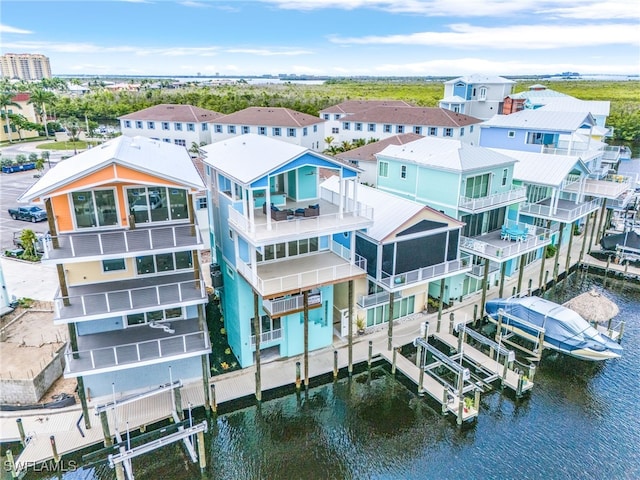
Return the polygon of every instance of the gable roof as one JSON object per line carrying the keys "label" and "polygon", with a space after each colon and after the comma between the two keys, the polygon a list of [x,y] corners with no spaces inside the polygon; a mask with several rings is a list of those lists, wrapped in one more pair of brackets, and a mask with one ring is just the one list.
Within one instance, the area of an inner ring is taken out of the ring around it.
{"label": "gable roof", "polygon": [[463,76],[444,82],[446,84],[451,84],[456,83],[461,81],[470,84],[477,84],[481,83],[492,84],[513,84],[517,82],[507,79],[503,77],[498,76],[475,74]]}
{"label": "gable roof", "polygon": [[131,120],[170,121],[202,123],[210,122],[219,117],[223,116],[223,114],[213,111],[190,105],[172,104],[161,104],[151,107],[119,117],[118,118],[122,120]]}
{"label": "gable roof", "polygon": [[509,95],[510,98],[515,99],[535,99],[535,103],[545,102],[555,98],[562,98],[566,97],[573,98],[566,94],[548,88],[542,85],[533,85],[527,90]]}
{"label": "gable roof", "polygon": [[512,158],[484,147],[474,146],[457,140],[433,137],[424,137],[424,138],[399,146],[393,145],[387,146],[383,151],[376,155],[378,159],[384,157],[417,164],[441,170],[457,172],[464,172],[505,165],[511,165],[516,161]]}
{"label": "gable roof", "polygon": [[216,118],[215,123],[220,124],[276,126],[287,127],[302,127],[322,123],[326,121],[321,118],[287,108],[281,107],[251,107],[226,115]]}
{"label": "gable roof", "polygon": [[463,114],[454,112],[448,109],[433,107],[402,107],[380,106],[371,108],[365,111],[348,116],[340,121],[345,121],[373,123],[383,123],[407,125],[421,125],[447,127],[460,127],[475,124],[480,124],[482,120]]}
{"label": "gable roof", "polygon": [[321,110],[320,113],[332,113],[351,114],[360,113],[374,107],[385,106],[394,106],[398,107],[407,106],[414,106],[402,100],[348,100]]}
{"label": "gable roof", "polygon": [[327,156],[312,151],[304,147],[262,135],[252,134],[242,134],[199,148],[204,154],[204,162],[219,171],[241,183],[247,185],[293,160],[306,154],[316,157],[326,164],[335,165],[336,169],[347,169],[355,174],[360,171],[354,166],[349,166],[342,162]]}
{"label": "gable roof", "polygon": [[[374,217],[373,225],[366,229],[366,235],[376,241],[381,242],[391,234],[422,212],[426,212],[436,221],[449,225],[462,226],[464,223],[423,204],[374,188],[359,184],[357,188],[358,201],[373,207]],[[337,176],[333,176],[321,183],[322,187],[334,192],[339,192],[339,180]],[[353,190],[349,187],[348,197],[353,199]],[[407,227],[402,231],[407,235]]]}
{"label": "gable roof", "polygon": [[99,170],[110,164],[118,164],[159,177],[165,178],[169,181],[198,190],[204,189],[204,184],[192,162],[188,152],[184,147],[139,136],[134,137],[120,136],[58,163],[24,193],[17,201],[29,201],[39,197],[45,196],[50,192]]}
{"label": "gable roof", "polygon": [[336,154],[335,157],[343,160],[366,161],[376,162],[375,154],[380,152],[389,145],[402,145],[418,139],[423,138],[423,136],[413,133],[405,133],[407,134],[395,135],[385,139],[370,143],[354,149]]}
{"label": "gable roof", "polygon": [[591,113],[592,115],[605,116],[609,116],[610,110],[610,101],[586,101],[567,96],[568,97],[562,97],[550,99],[544,106],[540,107],[541,110],[550,111],[565,111]]}
{"label": "gable roof", "polygon": [[577,168],[587,175],[590,171],[579,156],[567,155],[558,155],[502,149],[492,149],[490,149],[507,156],[511,157],[516,161],[513,173],[513,179],[527,183],[559,187],[568,175]]}
{"label": "gable roof", "polygon": [[586,124],[595,125],[595,120],[591,114],[583,112],[572,112],[537,109],[538,110],[522,110],[518,112],[507,115],[496,115],[483,123],[480,127],[499,127],[506,128],[535,129],[543,131],[559,131],[572,132],[580,128]]}

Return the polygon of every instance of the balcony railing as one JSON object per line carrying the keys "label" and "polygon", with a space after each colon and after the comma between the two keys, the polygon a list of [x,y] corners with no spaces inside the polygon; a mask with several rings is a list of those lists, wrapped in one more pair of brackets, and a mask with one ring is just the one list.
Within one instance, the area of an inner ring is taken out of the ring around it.
{"label": "balcony railing", "polygon": [[[387,303],[389,302],[389,292],[384,291],[364,296],[360,296],[357,301],[357,304],[363,308],[368,308],[377,305]],[[402,291],[394,292],[394,300],[397,300],[402,297]]]}
{"label": "balcony railing", "polygon": [[[123,230],[87,233],[62,234],[57,237],[48,237],[45,242],[43,260],[60,260],[81,259],[94,256],[137,254],[148,251],[171,250],[182,247],[202,248],[203,244],[197,225],[180,225],[142,228],[131,230]],[[54,239],[57,239],[59,246],[54,248]]]}
{"label": "balcony railing", "polygon": [[558,207],[555,211],[551,206],[540,203],[528,203],[520,205],[520,214],[529,215],[542,218],[559,221],[566,223],[572,222],[584,216],[585,215],[598,209],[601,203],[601,199],[594,199],[594,200],[576,205],[575,208],[562,208]]}
{"label": "balcony railing", "polygon": [[[272,300],[266,299],[263,300],[263,308],[268,312],[270,316],[275,316],[280,315],[286,312],[298,311],[304,308],[304,295],[296,295],[294,296]],[[322,301],[322,297],[320,292],[308,294],[308,306],[311,308],[321,305]]]}
{"label": "balcony railing", "polygon": [[[346,260],[351,260],[351,250],[335,241],[336,240],[332,240],[331,245],[331,251],[335,253],[341,257]],[[354,253],[354,262],[356,266],[366,271],[367,267],[367,260],[363,257],[356,253]]]}
{"label": "balcony railing", "polygon": [[382,274],[384,278],[381,279],[381,283],[390,289],[402,288],[406,286],[420,282],[430,281],[457,273],[463,273],[470,270],[471,266],[471,259],[469,254],[464,254],[458,259],[457,259],[399,274],[394,275],[390,275],[383,271]]}
{"label": "balcony railing", "polygon": [[497,205],[520,202],[526,200],[526,187],[514,187],[508,191],[485,196],[479,198],[461,197],[459,201],[459,208],[472,212],[489,209]]}
{"label": "balcony railing", "polygon": [[[261,344],[266,343],[272,342],[278,340],[282,338],[282,329],[276,329],[269,331],[260,333],[260,340]],[[251,345],[254,346],[256,345],[256,336],[252,334],[251,339]]]}
{"label": "balcony railing", "polygon": [[199,302],[207,299],[205,284],[202,280],[187,281],[111,291],[63,297],[57,296],[54,300],[54,321],[65,322],[74,319],[81,319],[86,320],[103,317],[115,314],[147,309],[155,307],[161,307],[165,308],[172,305],[179,305],[185,302]]}
{"label": "balcony railing", "polygon": [[66,363],[65,374],[71,376],[75,375],[97,373],[106,369],[112,369],[119,366],[136,366],[141,363],[155,363],[154,361],[193,354],[205,353],[211,350],[208,331],[199,331],[190,333],[145,341],[77,351],[73,352],[68,344],[65,354]]}
{"label": "balcony railing", "polygon": [[509,229],[515,229],[528,232],[518,240],[520,241],[513,241],[501,238],[501,230],[497,230],[477,237],[461,237],[461,241],[460,248],[483,258],[487,258],[496,262],[501,262],[535,250],[551,243],[551,230],[522,222],[506,221],[505,226]]}

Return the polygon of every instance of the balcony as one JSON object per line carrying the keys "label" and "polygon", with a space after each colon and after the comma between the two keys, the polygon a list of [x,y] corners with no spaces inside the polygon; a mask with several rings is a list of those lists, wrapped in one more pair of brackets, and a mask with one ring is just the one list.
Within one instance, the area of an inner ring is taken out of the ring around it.
{"label": "balcony", "polygon": [[[304,299],[302,294],[291,296],[290,297],[273,299],[272,300],[266,299],[263,300],[263,309],[272,317],[276,317],[301,311],[304,309]],[[322,297],[320,292],[308,294],[308,308],[316,308],[322,305]]]}
{"label": "balcony", "polygon": [[[43,261],[59,263],[84,262],[97,259],[120,258],[126,256],[161,253],[174,251],[178,249],[200,249],[204,247],[197,225],[184,224],[180,225],[139,228],[131,230],[115,230],[100,232],[76,232],[48,238],[44,246]],[[58,240],[59,247],[54,248],[54,239]]]}
{"label": "balcony", "polygon": [[[608,175],[604,178],[600,179],[594,179],[590,178],[585,180],[582,192],[586,195],[603,198],[611,199],[615,199],[619,197],[624,193],[632,190],[635,183],[635,178],[621,175]],[[562,190],[574,193],[580,192],[580,183],[575,183],[567,186]]]}
{"label": "balcony", "polygon": [[471,267],[471,260],[470,255],[464,253],[461,258],[399,274],[392,275],[382,272],[383,277],[380,281],[388,290],[393,291],[403,289],[408,286],[412,286],[421,283],[425,283],[437,280],[458,274],[470,271]]}
{"label": "balcony", "polygon": [[263,214],[262,207],[254,209],[254,220],[252,221],[242,213],[229,206],[229,224],[254,244],[271,243],[295,238],[317,236],[356,230],[371,226],[373,221],[373,208],[359,202],[355,204],[350,198],[341,215],[339,211],[338,194],[326,189],[321,189],[321,200],[298,202],[286,202],[286,205],[277,207],[283,211],[290,210],[294,212],[299,208],[305,208],[311,203],[319,203],[320,215],[308,217],[285,214],[286,219],[280,220],[271,219],[270,226],[267,222],[267,215],[270,215],[270,210]]}
{"label": "balcony", "polygon": [[249,266],[238,259],[236,267],[238,271],[256,290],[262,297],[268,299],[289,294],[298,294],[305,290],[311,290],[320,286],[334,284],[357,278],[366,277],[366,262],[362,259],[357,259],[355,264],[330,251],[324,251],[313,254],[301,256],[291,257],[277,261],[258,264],[255,272]]}
{"label": "balcony", "polygon": [[519,222],[508,221],[504,224],[509,228],[523,230],[527,229],[527,235],[517,242],[502,238],[501,229],[497,230],[475,237],[461,237],[460,249],[471,254],[487,259],[497,263],[501,263],[538,249],[551,243],[551,230],[533,225]]}
{"label": "balcony", "polygon": [[[386,291],[382,291],[377,293],[364,296],[360,296],[357,300],[358,307],[366,308],[370,308],[370,307],[382,304],[389,303],[389,297],[390,293]],[[394,292],[394,301],[402,298],[402,291]]]}
{"label": "balcony", "polygon": [[[485,265],[483,264],[474,264],[471,270],[468,275],[478,279],[482,279],[484,277],[484,273]],[[495,262],[489,261],[489,269],[488,274],[491,274],[500,270],[501,264]]]}
{"label": "balcony", "polygon": [[78,336],[78,351],[72,351],[69,344],[65,353],[65,377],[75,377],[131,368],[202,355],[210,353],[211,349],[208,331],[200,330],[197,318],[160,324],[172,329],[173,333],[148,326],[140,326],[96,334]]}
{"label": "balcony", "polygon": [[69,297],[63,297],[58,294],[54,300],[54,324],[62,324],[71,322],[91,320],[145,311],[156,308],[169,308],[206,303],[207,299],[204,282],[200,279],[194,279],[194,272],[189,272],[180,274],[166,275],[155,275],[148,278],[139,278],[128,280],[69,287]]}
{"label": "balcony", "polygon": [[509,205],[515,203],[521,202],[526,200],[526,187],[513,187],[508,191],[494,194],[478,198],[460,197],[458,206],[460,210],[472,213],[477,213],[492,209],[501,206]]}
{"label": "balcony", "polygon": [[548,198],[537,203],[528,203],[520,205],[520,214],[564,223],[571,223],[598,209],[602,202],[599,198],[586,202],[576,203],[571,200],[558,200],[558,208],[554,210],[550,205],[550,199]]}
{"label": "balcony", "polygon": [[[279,340],[282,338],[282,329],[270,330],[272,331],[262,332],[260,335],[260,339],[261,345]],[[256,336],[252,334],[251,339],[251,344],[254,348],[256,344]]]}

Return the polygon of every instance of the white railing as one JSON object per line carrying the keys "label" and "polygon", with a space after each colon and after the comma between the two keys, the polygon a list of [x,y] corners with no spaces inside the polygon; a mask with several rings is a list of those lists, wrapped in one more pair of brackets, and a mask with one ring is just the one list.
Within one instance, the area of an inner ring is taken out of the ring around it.
{"label": "white railing", "polygon": [[525,253],[550,243],[551,239],[551,230],[522,222],[508,221],[504,225],[509,229],[516,229],[520,231],[526,231],[526,235],[522,236],[519,241],[506,241],[498,240],[493,243],[480,240],[476,238],[465,237],[461,237],[461,241],[460,248],[479,254],[484,258],[491,258],[497,261],[502,261],[507,258]]}
{"label": "white railing", "polygon": [[[358,297],[357,304],[364,308],[368,308],[377,305],[387,303],[389,302],[389,292],[384,291],[373,294]],[[402,291],[394,292],[394,299],[397,300],[402,298]]]}
{"label": "white railing", "polygon": [[[282,329],[277,329],[269,331],[260,333],[260,340],[261,344],[270,342],[278,340],[282,338]],[[256,336],[252,334],[251,339],[251,345],[254,346],[256,345]]]}
{"label": "white railing", "polygon": [[[304,295],[296,295],[294,296],[272,300],[264,299],[262,303],[264,308],[270,315],[281,314],[285,312],[304,309]],[[314,306],[322,303],[321,292],[316,293],[312,293],[308,295],[308,306]]]}
{"label": "white railing", "polygon": [[401,288],[405,286],[419,282],[428,281],[455,273],[460,273],[470,270],[471,266],[471,257],[467,254],[462,254],[459,259],[451,260],[438,264],[395,275],[391,275],[383,271],[382,272],[383,277],[380,282],[391,289],[396,288]]}
{"label": "white railing", "polygon": [[576,207],[571,209],[559,208],[553,209],[548,205],[527,203],[520,205],[520,213],[522,214],[536,216],[565,222],[571,222],[576,220],[589,213],[598,209],[601,203],[601,199],[595,199],[591,201],[576,205]]}
{"label": "white railing", "polygon": [[526,198],[526,187],[513,187],[508,191],[489,195],[477,198],[464,197],[460,197],[459,202],[459,208],[472,211],[491,207],[496,205],[510,202],[513,203],[525,200]]}
{"label": "white railing", "polygon": [[58,293],[54,299],[54,320],[93,316],[144,308],[181,303],[185,301],[207,298],[205,288],[205,283],[199,279],[188,281],[127,289],[62,297]]}
{"label": "white railing", "polygon": [[241,261],[236,266],[237,270],[255,286],[259,293],[263,294],[270,294],[305,288],[312,286],[335,281],[344,278],[361,275],[363,270],[352,264],[344,264],[291,274],[272,279],[264,280],[258,277],[252,270],[250,266]]}
{"label": "white railing", "polygon": [[[343,245],[333,240],[331,242],[331,251],[335,253],[345,260],[350,261],[351,259],[351,250]],[[354,261],[355,265],[362,269],[366,271],[367,267],[367,260],[363,257],[356,253],[354,253]]]}
{"label": "white railing", "polygon": [[[373,220],[374,211],[372,207],[361,202],[356,202],[351,198],[347,198],[346,203],[343,207],[345,210],[345,214],[348,212],[358,216]],[[326,188],[320,188],[320,198],[334,205],[340,205],[340,194]]]}
{"label": "white railing", "polygon": [[[47,236],[44,242],[44,259],[55,258],[71,258],[112,254],[125,254],[131,252],[135,252],[174,248],[184,246],[192,246],[203,245],[198,226],[189,224],[185,225],[144,228],[129,230],[119,230],[94,233],[82,233],[66,234],[55,237]],[[58,247],[54,248],[54,239],[58,240]]]}
{"label": "white railing", "polygon": [[560,190],[564,190],[565,189],[569,186],[578,183],[582,180],[582,175],[570,174],[566,176],[561,185]]}
{"label": "white railing", "polygon": [[139,342],[130,343],[79,351],[72,351],[69,343],[65,352],[66,365],[64,373],[76,373],[137,363],[156,359],[160,359],[195,352],[202,352],[210,349],[210,342],[207,330],[189,333]]}

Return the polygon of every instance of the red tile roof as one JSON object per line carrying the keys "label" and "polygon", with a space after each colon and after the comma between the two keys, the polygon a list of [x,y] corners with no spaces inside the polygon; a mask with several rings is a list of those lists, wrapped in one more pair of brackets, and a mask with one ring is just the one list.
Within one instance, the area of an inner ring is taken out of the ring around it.
{"label": "red tile roof", "polygon": [[12,99],[13,102],[28,102],[30,98],[30,94],[27,92],[23,92],[21,93],[17,93]]}
{"label": "red tile roof", "polygon": [[353,122],[410,125],[436,126],[445,127],[460,127],[475,124],[480,124],[482,120],[466,115],[441,108],[425,107],[399,107],[381,106],[368,109],[360,113],[352,114],[340,120]]}
{"label": "red tile roof", "polygon": [[161,104],[151,107],[119,117],[119,119],[132,120],[159,121],[171,121],[201,123],[210,122],[224,115],[223,114],[213,111],[190,105],[168,104]]}
{"label": "red tile roof", "polygon": [[320,111],[320,113],[332,113],[351,114],[360,113],[375,107],[386,106],[404,107],[413,105],[401,100],[349,100],[333,106],[331,106]]}
{"label": "red tile roof", "polygon": [[389,145],[402,145],[424,137],[414,133],[406,133],[408,134],[397,135],[365,145],[361,147],[344,152],[335,155],[335,157],[345,161],[377,161],[375,155],[383,150]]}
{"label": "red tile roof", "polygon": [[236,125],[278,126],[283,127],[300,127],[323,123],[325,121],[318,117],[283,107],[250,107],[216,119],[215,123],[219,124]]}

